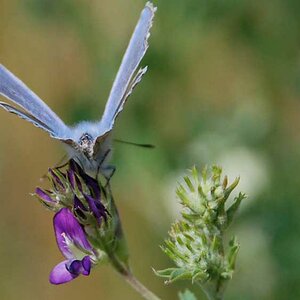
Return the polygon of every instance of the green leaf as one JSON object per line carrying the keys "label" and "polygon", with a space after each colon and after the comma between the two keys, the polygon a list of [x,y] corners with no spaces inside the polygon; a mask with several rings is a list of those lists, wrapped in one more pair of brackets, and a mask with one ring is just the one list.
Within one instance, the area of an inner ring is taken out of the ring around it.
{"label": "green leaf", "polygon": [[235,238],[232,238],[230,242],[230,247],[228,255],[228,260],[231,271],[235,269],[235,264],[237,255],[240,247],[238,243]]}
{"label": "green leaf", "polygon": [[206,165],[202,170],[201,174],[202,176],[203,181],[206,182],[207,180],[208,167]]}
{"label": "green leaf", "polygon": [[177,196],[178,196],[181,201],[183,205],[189,206],[190,200],[188,197],[186,192],[183,186],[179,185],[179,186],[176,191]]}
{"label": "green leaf", "polygon": [[197,186],[199,182],[198,172],[196,166],[194,165],[191,170],[191,173],[194,180],[196,184]]}
{"label": "green leaf", "polygon": [[226,212],[227,216],[227,227],[232,223],[233,219],[234,216],[238,209],[240,205],[242,200],[246,198],[246,195],[242,193],[238,193],[240,194],[234,199],[234,203],[228,208]]}
{"label": "green leaf", "polygon": [[194,193],[195,189],[189,177],[188,176],[184,176],[183,178],[186,184],[192,193],[193,191]]}
{"label": "green leaf", "polygon": [[228,183],[228,179],[227,175],[225,175],[222,185],[223,189],[226,189]]}
{"label": "green leaf", "polygon": [[173,272],[177,270],[177,268],[166,268],[168,269],[158,270],[152,269],[155,274],[156,275],[160,277],[167,278],[169,278]]}
{"label": "green leaf", "polygon": [[172,272],[170,277],[169,280],[170,283],[180,279],[191,279],[191,273],[185,269],[182,269],[178,268]]}
{"label": "green leaf", "polygon": [[202,271],[204,270],[200,270],[195,272],[192,274],[192,283],[194,283],[196,281],[204,281],[202,280],[207,279],[208,275],[207,274]]}
{"label": "green leaf", "polygon": [[240,180],[240,177],[237,177],[234,181],[225,191],[225,199],[227,199],[231,193],[235,188],[238,184]]}
{"label": "green leaf", "polygon": [[220,184],[220,180],[222,172],[222,168],[216,165],[212,166],[212,177],[216,185],[217,183],[218,185]]}
{"label": "green leaf", "polygon": [[197,300],[196,296],[189,290],[187,289],[183,292],[179,292],[179,296],[178,294],[180,300]]}

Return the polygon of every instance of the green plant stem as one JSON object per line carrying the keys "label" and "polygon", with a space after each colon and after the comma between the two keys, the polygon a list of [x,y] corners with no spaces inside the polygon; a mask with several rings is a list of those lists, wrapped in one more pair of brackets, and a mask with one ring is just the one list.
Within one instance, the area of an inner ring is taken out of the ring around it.
{"label": "green plant stem", "polygon": [[159,298],[145,287],[137,278],[135,278],[133,274],[129,272],[124,278],[132,287],[134,289],[145,299],[148,300],[160,300],[160,298]]}
{"label": "green plant stem", "polygon": [[[105,251],[108,256],[110,262],[116,271],[123,277],[126,282],[130,284],[132,288],[136,290],[142,297],[143,299],[148,300],[162,300],[149,290],[133,275],[127,263],[127,260],[123,261],[117,256],[115,252],[112,251],[103,245]],[[114,201],[110,185],[108,184],[107,191],[109,192],[108,196],[106,196],[110,198],[110,211],[115,215],[117,220],[120,219],[117,208]],[[122,229],[120,221],[119,221],[118,226],[118,231],[121,236]],[[100,236],[98,240],[101,240]]]}
{"label": "green plant stem", "polygon": [[117,272],[123,277],[126,282],[130,284],[132,288],[136,290],[145,300],[162,300],[154,294],[149,290],[131,273],[130,269],[123,264],[113,255],[112,254],[109,258],[111,263],[114,267]]}
{"label": "green plant stem", "polygon": [[201,288],[205,294],[208,300],[222,300],[224,299],[223,294],[224,296],[224,290],[225,286],[221,283],[223,282],[219,280],[216,282],[207,283],[203,284],[199,284]]}

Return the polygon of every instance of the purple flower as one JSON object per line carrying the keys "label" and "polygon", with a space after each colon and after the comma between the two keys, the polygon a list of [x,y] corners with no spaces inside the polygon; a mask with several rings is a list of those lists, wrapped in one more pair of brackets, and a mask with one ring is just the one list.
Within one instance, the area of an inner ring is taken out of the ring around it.
{"label": "purple flower", "polygon": [[89,275],[92,265],[96,261],[96,257],[92,247],[87,239],[86,235],[82,227],[73,214],[68,208],[62,208],[54,217],[54,227],[57,243],[60,250],[66,259],[54,267],[50,274],[49,280],[53,284],[60,284],[68,282],[79,276],[81,274],[86,276]]}
{"label": "purple flower", "polygon": [[52,182],[56,190],[60,190],[65,191],[65,187],[63,183],[62,182],[61,178],[63,178],[65,177],[63,173],[58,170],[60,169],[53,169],[49,168],[48,170],[49,174],[51,177]]}
{"label": "purple flower", "polygon": [[[75,194],[74,199],[74,210],[82,216],[79,212],[87,211],[91,211],[97,222],[100,226],[102,218],[106,221],[108,212],[104,206],[101,201],[101,188],[97,180],[93,178],[86,174],[78,164],[77,164],[72,158],[69,163],[68,178],[71,185],[74,190],[77,184],[78,189],[84,198],[87,205],[86,206],[81,202]],[[87,194],[84,190],[80,180],[79,179],[79,175],[84,183],[90,194]]]}
{"label": "purple flower", "polygon": [[[86,174],[82,168],[80,167],[78,163],[72,159],[71,159],[69,163],[69,172],[68,177],[70,178],[68,179],[72,181],[71,185],[74,187],[76,178],[79,179],[75,177],[75,181],[72,177],[75,176],[72,174],[76,174],[80,176],[89,190],[92,196],[97,199],[100,200],[101,196],[101,192],[99,184],[97,180],[93,178]],[[83,192],[81,182],[77,179],[77,185],[80,191]]]}
{"label": "purple flower", "polygon": [[54,169],[49,169],[48,175],[52,188],[50,191],[39,188],[36,188],[35,194],[40,201],[48,208],[56,212],[60,210],[61,208],[66,207],[72,210],[82,225],[87,225],[96,224],[101,227],[102,219],[106,221],[109,214],[105,206],[102,202],[102,196],[105,196],[105,192],[99,181],[85,173],[78,163],[76,163],[72,158],[69,162],[67,171],[63,172],[58,168]]}
{"label": "purple flower", "polygon": [[99,226],[101,223],[102,218],[104,218],[105,221],[107,221],[107,213],[108,213],[104,206],[100,201],[100,200],[95,199],[92,197],[86,194],[84,194],[85,199],[87,202],[90,210],[96,219]]}
{"label": "purple flower", "polygon": [[43,202],[48,204],[52,204],[56,203],[56,201],[52,199],[52,197],[48,194],[52,194],[51,193],[50,191],[45,191],[40,188],[36,188],[35,193]]}
{"label": "purple flower", "polygon": [[71,170],[67,170],[67,175],[68,181],[69,181],[72,188],[75,189],[75,179],[76,181],[75,177],[75,173],[74,171],[70,169]]}

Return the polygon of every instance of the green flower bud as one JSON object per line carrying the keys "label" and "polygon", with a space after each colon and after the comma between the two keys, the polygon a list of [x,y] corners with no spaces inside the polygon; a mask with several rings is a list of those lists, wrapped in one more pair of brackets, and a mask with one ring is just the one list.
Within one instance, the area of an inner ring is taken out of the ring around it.
{"label": "green flower bud", "polygon": [[159,276],[165,278],[167,283],[173,282],[180,279],[187,279],[200,284],[204,290],[209,290],[209,293],[223,291],[226,284],[232,277],[239,246],[235,238],[230,241],[227,251],[225,251],[223,242],[224,232],[231,222],[241,202],[246,196],[241,193],[233,199],[232,203],[228,208],[227,201],[230,195],[240,181],[238,177],[233,183],[228,186],[228,177],[222,178],[222,168],[215,166],[209,168],[204,168],[200,176],[195,166],[191,169],[191,175],[183,178],[185,184],[179,184],[176,192],[181,202],[183,208],[181,212],[182,220],[178,221],[172,225],[169,233],[169,237],[161,248],[171,260],[175,263],[176,267],[169,268],[154,272]]}

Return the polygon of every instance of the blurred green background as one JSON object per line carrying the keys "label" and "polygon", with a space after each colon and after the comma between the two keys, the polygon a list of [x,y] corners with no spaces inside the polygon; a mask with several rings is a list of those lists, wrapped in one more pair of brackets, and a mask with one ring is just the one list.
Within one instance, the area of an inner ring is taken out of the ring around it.
{"label": "blurred green background", "polygon": [[[239,174],[242,180],[239,188],[250,196],[244,203],[231,230],[239,238],[241,245],[236,272],[226,294],[226,299],[300,299],[300,47],[300,2],[296,0],[163,0],[155,2],[158,8],[150,41],[150,47],[142,65],[149,65],[149,71],[130,99],[116,123],[115,137],[142,143],[152,143],[157,146],[155,150],[146,150],[116,143],[113,162],[117,168],[112,183],[127,237],[134,271],[141,280],[164,299],[176,299],[176,293],[186,285],[182,282],[165,287],[162,279],[156,278],[151,269],[168,267],[171,263],[159,248],[172,222],[178,217],[178,203],[174,190],[176,182],[185,171],[195,163],[202,168],[205,164],[216,163],[222,165],[232,181]],[[135,24],[145,1],[124,0],[0,0],[0,61],[24,81],[60,116],[69,124],[82,120],[100,118],[115,75]],[[53,287],[47,282],[50,269],[63,258],[56,247],[52,226],[52,215],[28,194],[40,183],[39,178],[64,155],[62,146],[31,125],[1,110],[0,115],[0,179],[1,199],[0,222],[0,299],[141,299],[108,265],[95,269],[89,278],[81,277],[66,285]],[[205,299],[199,290],[199,299]]]}

